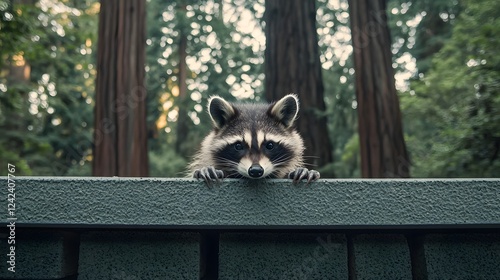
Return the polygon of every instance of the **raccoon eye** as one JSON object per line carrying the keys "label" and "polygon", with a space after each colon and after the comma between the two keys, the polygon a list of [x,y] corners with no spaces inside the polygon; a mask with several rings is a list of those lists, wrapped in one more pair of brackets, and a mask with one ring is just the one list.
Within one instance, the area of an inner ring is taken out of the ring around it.
{"label": "raccoon eye", "polygon": [[274,149],[275,145],[275,143],[271,141],[266,144],[266,149],[270,150]]}
{"label": "raccoon eye", "polygon": [[239,151],[243,150],[243,146],[241,142],[238,142],[234,144],[234,146],[235,150]]}

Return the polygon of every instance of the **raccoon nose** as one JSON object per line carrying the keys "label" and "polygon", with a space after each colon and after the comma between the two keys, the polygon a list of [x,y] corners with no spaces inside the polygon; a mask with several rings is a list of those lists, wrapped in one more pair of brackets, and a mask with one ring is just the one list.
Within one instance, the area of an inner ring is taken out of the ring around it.
{"label": "raccoon nose", "polygon": [[256,164],[254,164],[248,169],[248,173],[251,177],[256,178],[258,178],[262,176],[264,172],[264,170],[260,165]]}

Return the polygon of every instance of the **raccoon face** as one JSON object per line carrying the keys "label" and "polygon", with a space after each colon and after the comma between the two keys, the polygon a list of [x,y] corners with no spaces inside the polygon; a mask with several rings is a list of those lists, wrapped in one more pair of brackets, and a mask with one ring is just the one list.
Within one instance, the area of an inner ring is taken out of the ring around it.
{"label": "raccoon face", "polygon": [[299,135],[292,127],[297,115],[299,107],[298,100],[295,95],[287,95],[276,103],[270,104],[232,104],[219,97],[213,97],[209,100],[208,109],[214,125],[214,130],[208,137],[206,144],[211,152],[212,161],[217,169],[223,170],[227,177],[238,178],[244,177],[256,179],[268,177],[283,177],[302,163],[303,142]]}

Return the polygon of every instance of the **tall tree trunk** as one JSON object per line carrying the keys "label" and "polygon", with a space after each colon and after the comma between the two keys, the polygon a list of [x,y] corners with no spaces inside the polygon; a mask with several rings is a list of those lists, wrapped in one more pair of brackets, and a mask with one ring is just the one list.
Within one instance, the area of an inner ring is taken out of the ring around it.
{"label": "tall tree trunk", "polygon": [[300,116],[297,121],[297,127],[304,139],[306,148],[305,154],[313,157],[306,157],[306,163],[316,166],[322,166],[332,161],[332,152],[327,130],[326,116],[318,114],[325,111],[325,105],[323,95],[323,85],[316,27],[316,13],[315,0],[266,0],[265,20],[266,24],[265,32],[266,36],[265,71],[266,78],[265,82],[266,98],[270,101],[276,100],[289,93],[298,94],[301,104]]}
{"label": "tall tree trunk", "polygon": [[94,136],[94,151],[93,176],[148,176],[148,170],[146,110],[146,90],[144,86],[145,44],[145,0],[108,1],[102,0],[99,18],[98,51],[97,68],[95,117]]}
{"label": "tall tree trunk", "polygon": [[349,6],[355,67],[358,120],[359,127],[362,177],[369,178],[396,177],[409,177],[409,161],[403,135],[399,102],[395,86],[394,71],[392,67],[392,58],[390,36],[387,21],[385,0],[349,0]]}

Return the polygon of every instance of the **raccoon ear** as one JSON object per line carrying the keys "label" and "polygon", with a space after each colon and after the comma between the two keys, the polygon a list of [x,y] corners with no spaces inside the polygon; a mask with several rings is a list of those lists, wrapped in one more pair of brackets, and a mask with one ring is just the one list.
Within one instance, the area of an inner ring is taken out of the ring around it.
{"label": "raccoon ear", "polygon": [[268,114],[276,119],[282,123],[286,128],[290,128],[293,124],[297,116],[299,108],[299,104],[297,96],[294,94],[289,94],[284,97],[275,103],[271,105],[268,111]]}
{"label": "raccoon ear", "polygon": [[213,122],[215,127],[219,129],[228,123],[228,121],[232,119],[236,114],[234,107],[228,102],[222,98],[218,96],[212,96],[208,102],[208,111],[211,118]]}

